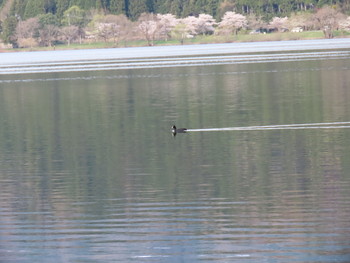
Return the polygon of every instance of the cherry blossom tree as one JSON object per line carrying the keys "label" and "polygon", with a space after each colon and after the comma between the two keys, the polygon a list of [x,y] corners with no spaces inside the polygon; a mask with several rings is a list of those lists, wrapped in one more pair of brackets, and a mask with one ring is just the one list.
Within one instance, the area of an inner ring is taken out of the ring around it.
{"label": "cherry blossom tree", "polygon": [[350,31],[350,16],[346,18],[339,22],[339,27],[344,30],[346,31]]}
{"label": "cherry blossom tree", "polygon": [[114,37],[113,38],[117,37],[118,31],[118,25],[114,23],[100,22],[97,26],[97,33],[99,38],[102,38],[106,43],[110,38]]}
{"label": "cherry blossom tree", "polygon": [[155,40],[158,27],[157,18],[154,14],[150,14],[144,13],[139,17],[138,22],[139,23],[138,28],[141,33],[147,41],[149,46],[153,46],[154,44],[154,40]]}
{"label": "cherry blossom tree", "polygon": [[282,32],[282,30],[288,27],[287,21],[288,23],[288,17],[282,17],[284,18],[279,17],[275,17],[271,20],[273,21],[270,21],[269,26],[271,29],[277,29],[278,32]]}
{"label": "cherry blossom tree", "polygon": [[198,34],[205,34],[214,32],[214,25],[216,25],[216,21],[211,15],[205,14],[199,14],[197,21],[196,30]]}
{"label": "cherry blossom tree", "polygon": [[201,14],[197,17],[193,16],[189,16],[185,18],[181,19],[178,19],[177,23],[178,27],[176,28],[176,32],[177,38],[181,39],[193,37],[199,34],[203,34],[212,33],[214,30],[214,25],[216,25],[216,21],[215,20],[211,15],[205,14]]}
{"label": "cherry blossom tree", "polygon": [[194,16],[189,16],[180,20],[180,23],[184,24],[189,35],[193,36],[197,35],[197,32],[198,18]]}
{"label": "cherry blossom tree", "polygon": [[167,41],[169,36],[170,36],[170,33],[173,29],[179,22],[177,18],[174,15],[170,14],[157,14],[158,26],[158,32],[159,36],[163,38]]}
{"label": "cherry blossom tree", "polygon": [[222,18],[221,22],[220,22],[218,27],[219,29],[219,33],[229,34],[233,33],[236,35],[240,29],[248,27],[247,26],[247,21],[246,17],[240,14],[231,11],[227,11]]}

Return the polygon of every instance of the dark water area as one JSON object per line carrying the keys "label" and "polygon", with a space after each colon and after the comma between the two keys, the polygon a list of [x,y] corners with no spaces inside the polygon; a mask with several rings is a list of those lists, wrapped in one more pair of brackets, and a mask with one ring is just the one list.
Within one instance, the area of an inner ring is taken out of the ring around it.
{"label": "dark water area", "polygon": [[[99,70],[99,64],[87,71],[62,72],[52,69],[31,74],[0,74],[0,262],[67,262],[350,262],[350,130],[346,122],[350,121],[350,48],[341,50],[300,52],[256,54],[250,63],[244,63],[243,57],[220,64],[220,56],[203,58],[200,65],[184,65],[178,62],[168,67],[137,66],[124,69]],[[320,125],[299,129],[288,128],[271,130],[260,127],[271,125],[316,124],[329,123],[333,128],[324,128]],[[174,124],[194,130],[173,137],[169,128]],[[221,60],[228,59],[226,54]]]}

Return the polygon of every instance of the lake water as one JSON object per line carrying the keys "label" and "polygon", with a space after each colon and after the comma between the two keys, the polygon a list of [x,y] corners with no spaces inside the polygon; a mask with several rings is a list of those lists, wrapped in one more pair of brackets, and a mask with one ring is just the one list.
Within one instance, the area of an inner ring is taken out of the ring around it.
{"label": "lake water", "polygon": [[[350,39],[328,40],[121,49],[0,54],[0,262],[99,262],[350,262]],[[172,136],[170,128],[173,124],[190,129],[187,133]]]}

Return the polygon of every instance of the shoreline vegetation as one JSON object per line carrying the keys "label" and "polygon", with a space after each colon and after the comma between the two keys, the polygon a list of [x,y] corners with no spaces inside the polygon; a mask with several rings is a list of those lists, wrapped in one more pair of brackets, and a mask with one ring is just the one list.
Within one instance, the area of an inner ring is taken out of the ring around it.
{"label": "shoreline vegetation", "polygon": [[[154,41],[154,46],[188,45],[207,44],[233,43],[256,42],[280,41],[297,40],[301,40],[324,39],[324,32],[320,31],[306,31],[297,33],[289,32],[278,32],[266,34],[253,35],[247,34],[241,34],[229,36],[217,36],[213,35],[203,36],[198,36],[195,38],[187,39],[182,44],[177,40],[158,40]],[[133,41],[127,41],[117,44],[113,42],[95,42],[78,44],[80,43],[66,44],[62,44],[45,47],[40,46],[27,48],[0,48],[0,53],[17,52],[51,51],[56,50],[73,50],[96,49],[110,48],[145,47],[149,46],[146,40],[135,40]],[[334,31],[334,38],[350,38],[350,33],[342,31]]]}
{"label": "shoreline vegetation", "polygon": [[[197,36],[194,38],[187,39],[182,43],[175,39],[169,40],[155,40],[153,46],[189,45],[206,44],[235,43],[280,41],[324,39],[324,33],[321,31],[305,31],[300,33],[288,32],[276,32],[274,33],[253,35],[247,34],[241,34],[229,36],[206,35]],[[96,49],[112,48],[145,47],[149,46],[147,40],[136,40],[132,41],[126,41],[122,43],[106,42],[94,42],[78,44],[80,43],[65,44],[61,44],[45,47],[41,46],[22,48],[14,48],[10,47],[6,48],[0,48],[0,53],[19,52],[49,51],[60,50],[73,50]],[[334,31],[334,38],[350,38],[350,33],[342,31]]]}
{"label": "shoreline vegetation", "polygon": [[[127,5],[118,11],[112,3],[116,4],[121,2],[128,3],[130,1],[105,1],[105,6],[99,1],[90,0],[89,5],[82,5],[75,1],[51,0],[47,2],[51,5],[42,5],[44,1],[36,0],[24,2],[24,6],[20,6],[21,0],[0,0],[0,52],[86,49],[155,46],[174,45],[207,44],[294,40],[306,40],[327,38],[350,37],[350,24],[349,7],[341,2],[298,4],[293,0],[286,6],[279,3],[271,6],[267,1],[261,6],[246,2],[240,9],[235,1],[225,0],[206,0],[199,6],[181,7],[187,12],[176,12],[170,8],[158,9],[161,1],[144,0],[148,3],[152,3],[152,8],[141,9],[136,12],[132,11],[137,6]],[[213,3],[212,8],[203,9],[205,1]]]}

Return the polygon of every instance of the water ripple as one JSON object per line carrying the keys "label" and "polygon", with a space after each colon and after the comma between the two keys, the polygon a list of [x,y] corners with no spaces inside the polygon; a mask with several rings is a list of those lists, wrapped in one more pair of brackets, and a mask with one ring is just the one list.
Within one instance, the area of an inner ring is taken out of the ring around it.
{"label": "water ripple", "polygon": [[[15,83],[38,82],[66,81],[77,80],[83,80],[88,81],[98,79],[127,79],[150,78],[161,78],[165,79],[174,78],[178,78],[196,76],[236,75],[248,74],[267,73],[273,73],[296,72],[303,72],[307,69],[299,68],[291,68],[287,69],[262,70],[244,71],[239,71],[217,72],[196,73],[164,74],[129,74],[125,75],[121,74],[115,75],[108,75],[102,76],[96,75],[73,77],[45,78],[39,78],[5,79],[0,79],[0,83]],[[308,68],[307,71],[316,71],[335,70],[331,67],[319,67],[317,68]],[[343,67],[340,69],[336,69],[339,70],[346,71],[350,70],[350,67]]]}
{"label": "water ripple", "polygon": [[264,54],[256,54],[246,55],[248,54],[233,55],[186,57],[155,58],[141,59],[118,59],[102,60],[80,61],[74,61],[25,63],[21,64],[17,63],[0,65],[0,74],[14,74],[37,73],[67,72],[82,71],[102,71],[110,70],[160,68],[171,67],[197,66],[214,65],[237,64],[260,63],[276,62],[299,61],[312,60],[335,59],[350,59],[350,51],[322,51],[320,52],[307,52]]}
{"label": "water ripple", "polygon": [[[174,203],[170,202],[138,202],[109,205],[103,220],[100,215],[82,215],[74,212],[74,205],[71,211],[67,210],[64,218],[45,211],[17,212],[11,210],[11,206],[1,212],[2,218],[0,228],[1,242],[4,246],[0,250],[6,260],[15,260],[23,262],[30,262],[23,259],[25,254],[32,260],[41,254],[39,248],[45,248],[46,254],[54,256],[57,249],[71,251],[66,255],[70,262],[80,261],[76,253],[83,247],[87,246],[94,251],[93,256],[96,260],[100,260],[106,255],[110,255],[110,259],[104,259],[111,263],[116,256],[121,260],[144,260],[173,259],[183,255],[194,260],[215,261],[250,258],[278,257],[278,247],[284,247],[283,256],[288,260],[288,252],[291,258],[306,249],[317,256],[323,253],[328,253],[338,259],[342,259],[341,253],[334,251],[333,247],[341,248],[345,250],[349,248],[343,241],[350,226],[347,218],[338,216],[337,225],[342,227],[325,228],[322,231],[322,226],[334,224],[333,218],[327,216],[331,211],[324,211],[307,206],[299,198],[304,196],[297,192],[285,192],[289,200],[296,200],[288,206],[287,212],[284,203],[271,205],[268,213],[258,212],[261,205],[267,205],[256,197],[248,201],[233,202],[229,200],[222,199],[204,200]],[[21,252],[15,252],[18,244],[26,248]],[[23,221],[22,216],[33,219]],[[182,246],[182,252],[178,250]]]}

